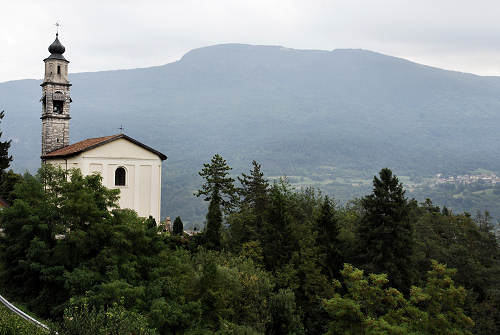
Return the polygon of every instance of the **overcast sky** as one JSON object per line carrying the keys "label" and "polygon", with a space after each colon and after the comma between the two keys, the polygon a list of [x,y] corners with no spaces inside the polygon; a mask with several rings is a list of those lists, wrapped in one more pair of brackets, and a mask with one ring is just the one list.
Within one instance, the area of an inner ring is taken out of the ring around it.
{"label": "overcast sky", "polygon": [[278,0],[164,0],[160,1],[136,0],[88,0],[82,1],[64,0],[0,0],[0,81],[28,78],[40,78],[43,74],[42,60],[48,56],[47,46],[54,40],[56,20],[61,23],[60,40],[66,47],[65,57],[71,62],[69,71],[76,72],[144,67],[164,64],[177,60],[190,49],[222,43],[240,43],[278,45],[292,48],[330,50],[340,48],[361,48],[383,53],[442,68],[485,75],[500,75],[500,1],[494,0]]}

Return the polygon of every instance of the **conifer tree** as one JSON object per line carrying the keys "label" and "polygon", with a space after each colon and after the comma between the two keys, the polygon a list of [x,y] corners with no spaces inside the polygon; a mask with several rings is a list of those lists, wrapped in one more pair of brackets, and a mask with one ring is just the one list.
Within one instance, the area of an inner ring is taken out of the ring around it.
{"label": "conifer tree", "polygon": [[219,204],[225,212],[231,211],[234,207],[237,201],[237,191],[234,185],[234,179],[228,175],[231,169],[221,155],[215,154],[212,158],[210,163],[203,164],[203,169],[199,173],[200,176],[205,179],[205,183],[201,186],[203,187],[194,194],[198,197],[203,196],[205,201],[211,202],[213,200]]}
{"label": "conifer tree", "polygon": [[262,234],[262,228],[265,212],[268,206],[269,196],[269,183],[265,178],[260,165],[254,160],[252,163],[253,167],[249,174],[242,173],[242,177],[237,177],[242,187],[238,188],[238,193],[241,197],[240,208],[243,215],[243,223],[239,229],[243,239],[239,243],[246,242],[260,238]]}
{"label": "conifer tree", "polygon": [[365,268],[371,272],[388,274],[392,285],[408,294],[413,278],[414,243],[412,226],[410,220],[410,205],[406,197],[402,185],[389,168],[383,168],[379,174],[379,178],[375,176],[373,182],[373,192],[362,199],[362,206],[365,212],[359,228],[360,248],[360,255]]}
{"label": "conifer tree", "polygon": [[317,238],[317,243],[319,247],[321,256],[321,261],[324,272],[331,278],[335,277],[337,273],[341,268],[343,263],[340,252],[338,236],[340,231],[336,217],[333,201],[326,195],[323,202],[321,205],[319,216],[316,221],[316,229],[318,233]]}
{"label": "conifer tree", "polygon": [[262,213],[265,209],[266,204],[269,185],[268,181],[264,178],[264,174],[261,170],[261,165],[254,160],[252,162],[253,168],[248,175],[244,173],[238,179],[241,184],[241,188],[237,189],[239,193],[242,198],[242,204],[247,205],[251,207],[258,213]]}
{"label": "conifer tree", "polygon": [[[3,141],[5,142],[0,141],[0,179],[2,178],[5,171],[10,165],[10,163],[12,160],[12,156],[9,156],[8,150],[9,150],[11,143],[10,139],[9,141]],[[0,123],[4,116],[4,111],[0,111]],[[1,140],[2,133],[0,130],[0,138]]]}
{"label": "conifer tree", "polygon": [[[3,199],[12,204],[15,198],[13,193],[14,185],[20,181],[22,177],[11,170],[7,171],[7,167],[8,168],[12,159],[8,152],[12,141],[3,141],[5,142],[0,141],[0,195]],[[4,111],[0,111],[0,123],[4,116]],[[2,133],[0,129],[0,139],[1,141]]]}
{"label": "conifer tree", "polygon": [[183,224],[180,217],[178,216],[177,216],[174,221],[173,226],[173,235],[177,236],[181,236],[182,235],[184,231],[183,226]]}
{"label": "conifer tree", "polygon": [[194,194],[198,197],[203,196],[205,201],[210,201],[207,216],[205,231],[205,242],[208,249],[219,249],[222,223],[223,218],[222,209],[227,213],[231,211],[237,202],[237,193],[234,184],[234,179],[229,176],[230,168],[225,160],[219,154],[215,154],[212,158],[210,163],[206,163],[199,175],[206,180],[201,189]]}

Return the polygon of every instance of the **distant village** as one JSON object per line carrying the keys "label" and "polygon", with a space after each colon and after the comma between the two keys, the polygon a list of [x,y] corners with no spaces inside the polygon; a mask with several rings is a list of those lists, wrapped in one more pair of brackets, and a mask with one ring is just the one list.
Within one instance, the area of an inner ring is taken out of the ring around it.
{"label": "distant village", "polygon": [[500,177],[492,173],[477,174],[471,175],[465,174],[467,175],[451,176],[444,176],[441,173],[436,175],[435,184],[443,184],[447,183],[452,184],[470,184],[482,182],[482,183],[495,184],[500,183]]}

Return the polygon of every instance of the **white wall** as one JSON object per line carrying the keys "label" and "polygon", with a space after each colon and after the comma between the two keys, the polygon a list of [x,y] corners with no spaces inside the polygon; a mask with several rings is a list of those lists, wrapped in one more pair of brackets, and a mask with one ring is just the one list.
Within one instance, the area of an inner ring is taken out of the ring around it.
{"label": "white wall", "polygon": [[[154,217],[157,223],[160,223],[161,196],[161,159],[155,154],[125,139],[119,139],[82,153],[76,156],[66,159],[51,159],[46,161],[52,164],[58,165],[65,169],[79,168],[84,176],[96,172],[101,174],[103,178],[103,185],[112,189],[120,189],[120,197],[119,202],[120,208],[128,208],[133,209],[137,212],[139,216],[146,217],[150,215]],[[115,186],[115,170],[119,167],[124,167],[126,171],[126,186]]]}

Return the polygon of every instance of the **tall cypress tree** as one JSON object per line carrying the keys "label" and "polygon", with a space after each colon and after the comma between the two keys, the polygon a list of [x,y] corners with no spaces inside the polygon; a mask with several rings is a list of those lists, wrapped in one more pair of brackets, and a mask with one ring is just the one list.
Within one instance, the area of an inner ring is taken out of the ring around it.
{"label": "tall cypress tree", "polygon": [[229,212],[233,209],[237,202],[237,193],[234,184],[234,179],[229,176],[230,168],[225,160],[219,154],[215,154],[212,158],[210,163],[206,163],[199,175],[205,179],[205,182],[200,189],[194,194],[198,197],[203,196],[205,201],[210,201],[208,210],[205,231],[205,241],[207,248],[214,249],[219,249],[222,223],[223,218],[222,211]]}
{"label": "tall cypress tree", "polygon": [[177,216],[174,221],[173,226],[173,235],[177,236],[181,236],[182,235],[184,231],[183,224],[180,217],[178,216]]}
{"label": "tall cypress tree", "polygon": [[410,219],[410,205],[406,197],[402,185],[390,169],[385,168],[380,171],[379,176],[373,178],[373,192],[362,199],[362,206],[365,212],[362,218],[359,229],[360,245],[360,255],[365,268],[371,272],[388,274],[391,285],[404,292],[408,292],[413,279],[414,242],[412,225]]}

